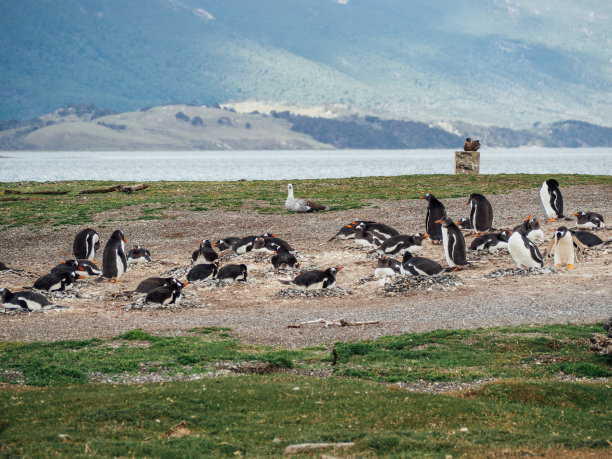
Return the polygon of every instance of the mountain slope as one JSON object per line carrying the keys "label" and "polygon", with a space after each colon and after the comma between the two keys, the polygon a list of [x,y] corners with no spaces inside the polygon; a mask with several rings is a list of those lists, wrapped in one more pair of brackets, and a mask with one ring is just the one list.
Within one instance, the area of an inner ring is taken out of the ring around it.
{"label": "mountain slope", "polygon": [[443,119],[526,128],[534,123],[574,119],[612,126],[612,36],[609,26],[612,15],[612,3],[602,0],[577,2],[553,0],[542,6],[526,0],[419,1],[381,0],[374,2],[366,0],[269,0],[263,3],[246,0],[152,0],[145,2],[62,0],[24,0],[3,3],[0,18],[0,98],[0,119],[29,119],[70,103],[90,103],[120,112],[169,103],[207,104],[250,99],[276,101],[307,106],[328,103],[344,103],[394,117],[427,121]]}

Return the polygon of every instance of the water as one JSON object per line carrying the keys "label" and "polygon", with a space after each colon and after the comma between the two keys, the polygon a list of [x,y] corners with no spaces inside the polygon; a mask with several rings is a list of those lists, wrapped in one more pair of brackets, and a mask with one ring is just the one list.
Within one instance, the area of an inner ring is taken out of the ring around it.
{"label": "water", "polygon": [[[196,181],[275,180],[431,174],[452,174],[454,170],[454,152],[450,150],[339,150],[317,151],[280,151],[164,151],[144,152],[140,151],[120,152],[0,152],[0,182],[77,180],[156,181]],[[612,175],[612,148],[561,149],[557,148],[522,148],[518,149],[491,149],[481,152],[480,173],[485,174],[520,173],[564,174],[568,173]]]}

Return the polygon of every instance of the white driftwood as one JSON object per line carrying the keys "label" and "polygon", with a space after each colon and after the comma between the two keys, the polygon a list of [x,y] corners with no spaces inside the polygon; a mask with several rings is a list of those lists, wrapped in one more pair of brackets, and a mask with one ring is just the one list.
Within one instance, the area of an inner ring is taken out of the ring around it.
{"label": "white driftwood", "polygon": [[333,326],[338,326],[342,327],[349,326],[355,326],[370,325],[379,324],[380,321],[353,322],[346,321],[345,319],[341,319],[335,322],[333,321],[329,321],[323,318],[313,320],[299,323],[287,326],[290,328],[301,328],[303,325],[321,323],[326,327]]}
{"label": "white driftwood", "polygon": [[312,450],[330,448],[349,448],[354,446],[356,444],[353,442],[344,442],[340,443],[307,443],[291,445],[287,446],[284,451],[284,454],[297,454],[305,451]]}

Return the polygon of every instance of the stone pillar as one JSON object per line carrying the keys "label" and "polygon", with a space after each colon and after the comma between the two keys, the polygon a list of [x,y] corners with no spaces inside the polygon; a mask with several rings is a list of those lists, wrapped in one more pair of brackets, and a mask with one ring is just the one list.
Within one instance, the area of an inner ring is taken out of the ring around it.
{"label": "stone pillar", "polygon": [[476,151],[455,151],[455,174],[479,174],[480,152]]}

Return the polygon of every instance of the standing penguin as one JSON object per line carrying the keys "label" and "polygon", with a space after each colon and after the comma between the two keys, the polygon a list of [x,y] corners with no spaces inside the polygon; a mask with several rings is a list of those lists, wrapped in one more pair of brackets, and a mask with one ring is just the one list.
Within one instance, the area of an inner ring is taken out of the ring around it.
{"label": "standing penguin", "polygon": [[515,231],[511,235],[508,241],[508,250],[512,258],[517,264],[518,268],[524,266],[528,268],[533,267],[540,268],[544,266],[543,258],[536,245],[529,239],[519,232]]}
{"label": "standing penguin", "polygon": [[540,192],[540,197],[545,210],[549,218],[548,222],[554,222],[558,218],[564,218],[563,211],[563,199],[559,187],[558,181],[554,179],[547,179],[542,185]]}
{"label": "standing penguin", "polygon": [[491,204],[485,196],[477,193],[470,194],[470,196],[466,205],[470,204],[470,224],[476,234],[488,231],[492,227],[493,217],[493,210]]}
{"label": "standing penguin", "polygon": [[97,232],[90,227],[79,232],[74,239],[73,248],[73,253],[76,259],[80,259],[93,260],[96,252],[100,247],[99,236]]}
{"label": "standing penguin", "polygon": [[121,277],[127,269],[127,261],[125,253],[125,243],[127,242],[121,230],[115,230],[110,237],[104,249],[102,266],[103,276],[110,279],[116,279]]}
{"label": "standing penguin", "polygon": [[449,267],[454,268],[454,270],[458,270],[462,266],[467,265],[465,241],[461,231],[453,221],[446,216],[435,222],[442,224],[442,239],[444,247],[445,256]]}
{"label": "standing penguin", "polygon": [[574,269],[574,243],[578,249],[584,252],[585,248],[583,244],[564,226],[560,226],[555,232],[549,244],[544,253],[546,255],[554,251],[554,263],[559,268],[564,265],[566,265],[568,269]]}
{"label": "standing penguin", "polygon": [[439,244],[442,239],[442,231],[440,223],[438,223],[446,214],[445,206],[431,193],[427,193],[426,195],[420,197],[420,199],[427,199],[428,204],[425,222],[426,228],[426,232],[429,236],[432,244]]}

